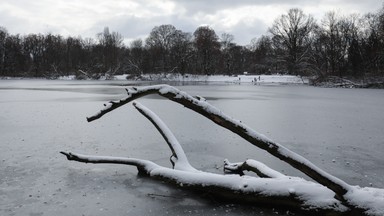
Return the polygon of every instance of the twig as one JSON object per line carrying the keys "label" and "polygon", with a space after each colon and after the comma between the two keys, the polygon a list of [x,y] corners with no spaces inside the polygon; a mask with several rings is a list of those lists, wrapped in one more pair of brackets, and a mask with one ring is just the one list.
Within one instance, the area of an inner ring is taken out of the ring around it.
{"label": "twig", "polygon": [[95,164],[99,163],[120,164],[136,166],[138,169],[140,173],[144,173],[148,175],[153,169],[160,167],[160,166],[150,161],[141,159],[129,158],[121,157],[99,156],[94,156],[86,155],[75,153],[61,151],[60,153],[66,156],[68,160],[71,160],[86,163],[95,163]]}
{"label": "twig", "polygon": [[158,194],[149,193],[146,195],[153,197],[162,197],[169,198],[180,199],[177,197],[168,195],[164,195]]}
{"label": "twig", "polygon": [[280,178],[287,177],[287,176],[277,171],[270,168],[264,164],[258,161],[249,159],[244,162],[240,163],[230,163],[226,158],[224,161],[224,168],[225,170],[229,170],[233,172],[235,172],[250,171],[256,173],[259,177],[266,178]]}

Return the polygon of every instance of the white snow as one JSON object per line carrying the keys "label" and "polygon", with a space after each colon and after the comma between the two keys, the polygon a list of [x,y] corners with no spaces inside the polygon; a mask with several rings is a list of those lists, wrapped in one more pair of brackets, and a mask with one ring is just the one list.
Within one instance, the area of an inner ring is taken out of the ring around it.
{"label": "white snow", "polygon": [[[168,74],[164,75],[150,74],[141,75],[144,80],[164,81],[191,82],[212,82],[235,83],[252,83],[256,84],[261,83],[269,84],[267,83],[286,84],[308,84],[308,78],[290,75],[281,75],[277,74],[273,75],[239,75],[235,76],[223,75],[194,75],[188,74],[184,75],[178,74]],[[118,75],[113,77],[117,80],[126,80],[126,77],[130,75],[127,74],[122,75]]]}
{"label": "white snow", "polygon": [[245,161],[247,164],[253,167],[257,167],[262,173],[266,174],[271,177],[274,178],[278,178],[285,177],[285,175],[270,168],[263,163],[260,162],[252,159],[249,159]]}
{"label": "white snow", "polygon": [[[303,178],[287,176],[279,174],[276,175],[276,178],[262,178],[249,176],[231,175],[226,175],[204,172],[193,169],[191,170],[180,167],[182,169],[173,169],[160,166],[150,161],[141,159],[120,157],[101,156],[97,156],[69,153],[83,162],[98,163],[119,163],[136,166],[140,166],[152,177],[159,177],[170,180],[182,187],[192,187],[197,186],[210,187],[214,187],[221,191],[225,191],[234,195],[241,193],[246,194],[258,194],[268,196],[275,196],[282,197],[293,196],[303,202],[303,208],[314,209],[332,209],[336,211],[343,212],[349,210],[342,203],[334,198],[334,192],[319,184],[305,180]],[[249,161],[250,164],[260,166],[256,161]],[[374,208],[371,212],[378,212]],[[187,166],[187,168],[190,166],[188,162]],[[368,205],[362,205],[365,207]]]}
{"label": "white snow", "polygon": [[369,209],[365,212],[369,215],[381,216],[384,215],[384,189],[375,188],[369,187],[363,187],[355,186],[351,188],[351,189],[345,196],[351,204],[353,204],[360,207],[360,208],[367,209]]}
{"label": "white snow", "polygon": [[174,168],[176,169],[194,172],[198,171],[197,170],[191,166],[180,144],[174,135],[168,127],[156,114],[140,103],[136,101],[132,103],[139,111],[143,112],[145,116],[151,120],[159,129],[158,129],[166,140],[169,146],[176,155],[177,159],[175,162]]}
{"label": "white snow", "polygon": [[57,78],[60,80],[75,80],[76,78],[76,76],[74,75],[70,75],[66,76],[61,76]]}
{"label": "white snow", "polygon": [[237,190],[243,193],[257,193],[264,194],[268,196],[286,196],[293,195],[292,193],[304,202],[304,206],[308,208],[313,208],[334,209],[342,212],[347,210],[347,207],[343,206],[338,200],[334,199],[334,193],[322,185],[307,181],[301,178],[295,177],[263,178],[258,178],[249,176],[229,175],[221,175],[212,173],[202,172],[195,173],[178,170],[174,170],[162,167],[164,168],[153,169],[150,173],[151,176],[161,176],[171,180],[183,186],[192,186],[197,184],[201,184],[207,187],[214,186],[231,190]]}
{"label": "white snow", "polygon": [[[158,92],[163,95],[168,93],[172,93],[177,98],[183,98],[200,108],[205,110],[206,114],[210,115],[214,115],[218,117],[214,123],[220,124],[221,121],[226,121],[240,129],[246,132],[247,135],[256,140],[260,142],[251,144],[261,147],[272,154],[274,148],[283,157],[292,159],[311,169],[317,173],[316,175],[318,178],[322,177],[340,186],[346,190],[349,188],[349,185],[340,179],[336,177],[331,175],[312,163],[308,160],[300,155],[273,141],[267,137],[257,132],[248,126],[244,124],[240,121],[230,117],[222,112],[216,107],[212,105],[205,101],[201,101],[191,96],[185,92],[179,90],[171,86],[167,85],[155,85],[153,86],[149,86],[133,88],[128,90],[129,95],[126,99],[119,100],[125,103],[130,101],[129,99],[136,93],[150,91],[151,89],[154,94],[153,90]],[[103,110],[111,111],[110,106],[106,106]],[[265,146],[267,146],[272,150],[265,149]]]}

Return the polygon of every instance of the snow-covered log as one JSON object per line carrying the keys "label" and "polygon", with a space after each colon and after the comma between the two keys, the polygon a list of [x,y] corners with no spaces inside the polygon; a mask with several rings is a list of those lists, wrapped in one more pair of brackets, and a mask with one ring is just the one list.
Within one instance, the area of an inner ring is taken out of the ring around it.
{"label": "snow-covered log", "polygon": [[[247,160],[241,163],[231,163],[227,160],[224,161],[224,170],[241,174],[222,175],[199,171],[191,166],[180,144],[169,129],[157,115],[141,104],[134,102],[134,106],[149,120],[153,123],[166,141],[172,152],[171,161],[173,168],[162,167],[150,161],[131,158],[90,156],[66,152],[61,152],[70,160],[88,163],[110,163],[131,165],[137,167],[140,173],[184,187],[196,190],[202,190],[218,196],[244,202],[275,204],[281,206],[293,207],[323,215],[327,213],[347,215],[384,215],[384,189],[372,188],[361,188],[357,186],[352,186],[320,169],[302,157],[256,132],[239,121],[229,117],[202,99],[198,99],[167,85],[153,86],[127,89],[128,97],[119,101],[109,103],[97,114],[88,118],[88,121],[96,120],[105,114],[133,100],[146,95],[156,93],[181,104],[199,113],[220,125],[234,132],[250,142],[305,173],[319,183],[305,180],[301,178],[284,175],[255,160]],[[258,176],[256,177],[244,175],[243,171],[255,172]]]}
{"label": "snow-covered log", "polygon": [[173,169],[161,166],[147,160],[128,158],[104,156],[91,156],[74,153],[60,152],[67,156],[68,160],[72,160],[87,163],[105,163],[122,164],[136,166],[141,174],[147,175],[152,178],[170,183],[182,188],[196,190],[226,199],[235,200],[238,202],[258,204],[262,203],[272,205],[275,203],[282,207],[298,209],[306,211],[310,211],[320,215],[328,213],[345,213],[350,211],[349,207],[344,206],[340,201],[334,198],[334,193],[327,188],[319,184],[296,177],[290,177],[286,176],[277,178],[260,178],[248,176],[230,175],[223,175],[199,171],[187,171],[183,169]]}
{"label": "snow-covered log", "polygon": [[168,85],[153,85],[155,86],[139,87],[135,87],[127,89],[128,97],[125,98],[118,101],[112,101],[106,105],[101,111],[94,115],[87,118],[88,122],[98,119],[107,113],[136,99],[151,94],[158,94],[182,105],[204,116],[219,125],[237,134],[254,145],[268,152],[274,156],[284,161],[307,175],[319,183],[327,187],[336,193],[338,199],[342,200],[344,195],[349,191],[351,185],[349,185],[340,179],[327,173],[303,157],[293,152],[263,135],[255,131],[243,123],[228,116],[215,107],[211,105],[206,101],[197,99],[182,91]]}
{"label": "snow-covered log", "polygon": [[349,211],[349,208],[345,206],[338,200],[334,198],[334,192],[319,184],[308,181],[301,178],[286,176],[271,169],[259,162],[252,160],[248,160],[243,163],[231,163],[227,160],[224,161],[226,169],[231,169],[233,172],[236,169],[249,170],[253,171],[260,170],[255,173],[262,173],[272,179],[266,179],[243,175],[223,175],[199,171],[192,167],[189,162],[182,147],[173,134],[161,119],[153,112],[138,102],[134,102],[133,104],[137,110],[145,116],[158,130],[166,141],[172,153],[173,160],[171,160],[173,168],[164,167],[147,160],[132,158],[101,156],[92,156],[68,152],[61,152],[70,160],[87,163],[103,163],[122,164],[136,166],[140,174],[148,175],[149,177],[168,182],[183,188],[203,191],[212,195],[227,199],[236,200],[247,203],[267,203],[265,204],[277,203],[281,206],[315,212],[319,214],[331,213],[344,213]]}

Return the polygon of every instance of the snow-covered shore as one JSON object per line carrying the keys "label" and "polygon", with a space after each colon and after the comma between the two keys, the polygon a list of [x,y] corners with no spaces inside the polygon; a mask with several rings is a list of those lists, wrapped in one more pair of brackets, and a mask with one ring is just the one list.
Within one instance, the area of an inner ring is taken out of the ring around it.
{"label": "snow-covered shore", "polygon": [[[181,82],[206,82],[229,83],[251,83],[258,84],[256,83],[271,84],[308,84],[310,80],[306,77],[304,77],[289,75],[282,75],[278,74],[272,75],[232,75],[234,76],[226,75],[197,75],[187,74],[183,75],[179,74],[146,74],[138,76],[134,76],[129,74],[124,74],[122,75],[116,75],[112,77],[112,80],[120,80],[143,81],[158,81]],[[73,75],[68,76],[62,76],[57,79],[61,80],[74,80],[77,78]],[[106,77],[101,77],[100,80],[106,80]]]}
{"label": "snow-covered shore", "polygon": [[[236,83],[266,83],[289,84],[308,84],[308,78],[303,78],[298,76],[288,75],[238,75],[234,76],[224,75],[192,75],[188,74],[184,75],[178,74],[159,74],[154,75],[155,74],[143,75],[138,78],[142,80],[161,81],[167,81],[190,82],[213,82]],[[113,77],[118,80],[125,80],[130,75],[124,74],[126,75],[119,75]]]}

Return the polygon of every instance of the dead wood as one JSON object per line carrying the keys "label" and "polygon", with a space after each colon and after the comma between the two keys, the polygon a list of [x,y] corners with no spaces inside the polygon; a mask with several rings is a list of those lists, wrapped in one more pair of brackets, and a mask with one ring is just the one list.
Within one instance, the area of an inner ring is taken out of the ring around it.
{"label": "dead wood", "polygon": [[264,178],[275,178],[286,177],[285,175],[277,171],[270,168],[264,164],[258,161],[249,159],[242,163],[230,163],[226,158],[224,161],[224,171],[228,171],[236,173],[243,173],[243,171],[250,171],[256,173],[259,177]]}
{"label": "dead wood", "polygon": [[158,94],[170,100],[178,103],[204,116],[219,125],[237,134],[254,145],[268,152],[274,156],[284,161],[312,178],[312,179],[334,191],[338,198],[338,199],[343,200],[343,195],[347,193],[350,188],[350,185],[324,171],[306,159],[281,145],[269,139],[263,135],[258,133],[243,123],[228,116],[204,100],[199,100],[175,88],[168,85],[154,85],[156,86],[140,87],[134,87],[130,89],[127,89],[128,97],[120,100],[111,102],[105,105],[105,108],[93,116],[87,118],[88,122],[98,119],[107,113],[120,107],[138,98],[151,94]]}
{"label": "dead wood", "polygon": [[[197,99],[168,85],[153,86],[127,89],[128,97],[118,101],[108,103],[100,112],[88,118],[88,121],[96,120],[105,114],[137,98],[150,94],[158,94],[183,105],[199,113],[221,126],[237,134],[252,143],[291,165],[309,176],[319,183],[305,180],[297,177],[287,176],[268,167],[260,162],[251,159],[240,163],[231,163],[227,160],[224,161],[224,170],[236,173],[235,175],[221,175],[199,171],[191,166],[179,142],[161,119],[149,109],[137,102],[132,103],[138,111],[151,121],[166,141],[172,153],[171,160],[173,168],[167,168],[146,160],[130,158],[82,155],[77,153],[61,152],[70,160],[88,163],[105,163],[124,164],[138,167],[139,173],[189,189],[204,191],[221,197],[244,202],[274,204],[297,208],[315,213],[326,214],[355,214],[380,215],[384,210],[382,205],[377,206],[377,202],[370,202],[370,197],[384,200],[384,190],[372,188],[360,188],[356,186],[352,186],[322,170],[304,158],[267,138],[253,130],[241,122],[227,116],[201,98]],[[256,173],[258,177],[244,175],[244,171],[250,171]],[[355,198],[354,193],[368,197],[368,199],[361,200]]]}

